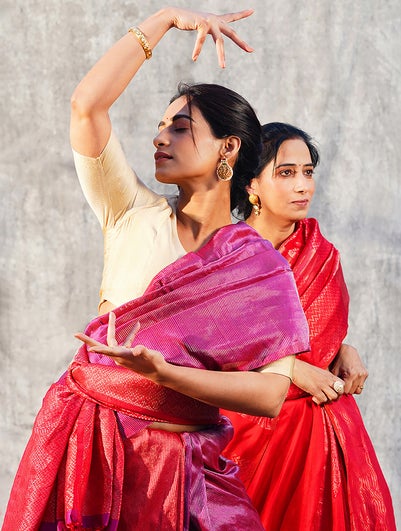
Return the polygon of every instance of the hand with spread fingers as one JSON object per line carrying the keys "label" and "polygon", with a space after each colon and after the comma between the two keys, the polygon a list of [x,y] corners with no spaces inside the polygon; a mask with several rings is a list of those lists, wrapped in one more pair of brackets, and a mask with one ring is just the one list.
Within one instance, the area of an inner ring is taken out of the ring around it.
{"label": "hand with spread fingers", "polygon": [[322,405],[328,402],[337,400],[344,392],[345,386],[344,381],[327,370],[315,366],[311,364],[298,359],[295,360],[293,375],[293,382],[300,388],[312,396],[312,400],[318,405]]}
{"label": "hand with spread fingers", "polygon": [[118,345],[115,333],[115,322],[116,318],[114,313],[110,311],[109,318],[107,340],[107,345],[104,344],[82,333],[75,334],[75,337],[83,342],[87,345],[89,351],[106,355],[113,359],[117,364],[141,374],[156,382],[160,367],[167,363],[162,355],[159,351],[148,349],[142,345],[131,346],[140,325],[138,321],[122,345]]}
{"label": "hand with spread fingers", "polygon": [[361,359],[357,350],[353,346],[343,343],[337,355],[332,364],[330,369],[333,374],[343,379],[345,384],[344,392],[348,394],[361,394],[368,376],[368,371]]}
{"label": "hand with spread fingers", "polygon": [[223,69],[225,66],[225,56],[223,35],[229,38],[242,49],[247,52],[251,52],[254,50],[245,41],[241,39],[230,25],[230,23],[249,17],[253,13],[252,9],[245,10],[233,13],[218,15],[210,13],[197,12],[181,9],[173,8],[173,26],[178,29],[186,31],[197,31],[198,35],[193,50],[192,59],[196,61],[201,51],[208,34],[211,35],[215,43],[219,64]]}

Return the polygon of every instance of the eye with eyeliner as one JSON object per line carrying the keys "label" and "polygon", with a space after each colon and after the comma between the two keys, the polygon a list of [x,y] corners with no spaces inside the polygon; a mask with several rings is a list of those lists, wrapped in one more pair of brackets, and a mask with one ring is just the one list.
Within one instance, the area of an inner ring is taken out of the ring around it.
{"label": "eye with eyeliner", "polygon": [[[280,166],[282,167],[276,168],[276,175],[279,177],[288,178],[295,177],[297,172],[298,171],[294,168],[290,167],[284,167]],[[314,172],[314,168],[309,168],[309,167],[302,170],[303,175],[307,178],[313,178]]]}
{"label": "eye with eyeliner", "polygon": [[292,169],[292,168],[289,168],[285,169],[281,169],[278,171],[278,175],[281,177],[293,177],[295,174],[295,170]]}

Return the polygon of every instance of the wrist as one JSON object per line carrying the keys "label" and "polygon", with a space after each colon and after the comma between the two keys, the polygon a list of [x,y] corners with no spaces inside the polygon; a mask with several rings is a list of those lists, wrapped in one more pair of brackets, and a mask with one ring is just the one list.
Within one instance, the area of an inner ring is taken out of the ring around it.
{"label": "wrist", "polygon": [[167,30],[172,28],[175,27],[176,21],[176,13],[177,9],[171,6],[167,6],[167,7],[161,9],[155,14],[159,19],[159,20],[162,24],[163,22],[167,24]]}
{"label": "wrist", "polygon": [[166,32],[174,26],[174,8],[167,7],[159,10],[137,25],[146,38],[152,51]]}
{"label": "wrist", "polygon": [[296,385],[297,385],[299,372],[300,366],[303,362],[297,358],[295,357],[292,374],[292,382]]}
{"label": "wrist", "polygon": [[171,382],[171,378],[172,372],[176,366],[172,365],[163,358],[157,365],[153,380],[156,383],[165,387],[169,387],[169,382]]}

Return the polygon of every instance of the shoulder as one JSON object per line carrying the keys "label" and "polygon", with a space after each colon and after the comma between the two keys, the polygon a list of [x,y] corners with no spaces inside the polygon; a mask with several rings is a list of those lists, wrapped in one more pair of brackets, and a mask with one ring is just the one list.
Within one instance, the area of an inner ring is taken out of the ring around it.
{"label": "shoulder", "polygon": [[307,218],[299,222],[303,224],[303,228],[307,238],[314,242],[316,248],[327,249],[327,252],[331,251],[338,254],[339,252],[333,243],[322,234],[318,220],[314,218]]}

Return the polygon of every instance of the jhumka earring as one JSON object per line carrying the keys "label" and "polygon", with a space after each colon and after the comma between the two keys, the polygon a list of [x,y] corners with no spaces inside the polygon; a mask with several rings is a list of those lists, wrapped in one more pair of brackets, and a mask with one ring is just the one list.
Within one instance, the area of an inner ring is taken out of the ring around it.
{"label": "jhumka earring", "polygon": [[256,194],[249,194],[248,201],[252,204],[252,208],[256,216],[259,216],[260,214],[261,208],[262,208],[259,196]]}
{"label": "jhumka earring", "polygon": [[218,179],[224,181],[230,181],[233,175],[233,170],[231,166],[228,163],[226,158],[222,158],[218,164],[217,167],[216,171]]}

